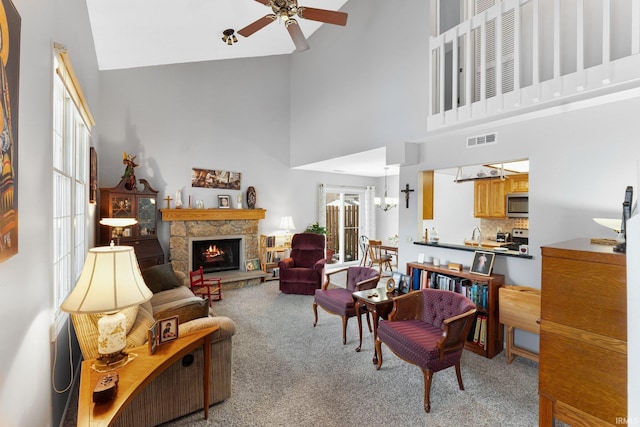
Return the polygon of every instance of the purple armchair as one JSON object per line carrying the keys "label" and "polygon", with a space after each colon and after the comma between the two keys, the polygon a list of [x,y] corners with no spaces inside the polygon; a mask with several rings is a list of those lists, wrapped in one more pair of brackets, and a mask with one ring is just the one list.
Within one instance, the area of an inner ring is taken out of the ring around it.
{"label": "purple armchair", "polygon": [[424,376],[424,408],[427,414],[430,410],[430,391],[433,374],[444,369],[455,366],[459,389],[464,390],[460,367],[460,362],[466,339],[476,314],[476,308],[472,301],[459,293],[435,289],[424,289],[394,299],[394,307],[387,320],[381,320],[377,329],[376,354],[378,359],[377,370],[383,364],[381,346],[383,342],[400,358],[421,368]]}
{"label": "purple armchair", "polygon": [[[354,266],[333,271],[327,274],[327,281],[322,285],[322,289],[315,290],[315,296],[313,305],[314,317],[314,328],[318,320],[317,305],[321,307],[327,312],[341,316],[342,320],[342,334],[343,344],[346,344],[346,331],[348,319],[355,316],[355,304],[352,294],[356,291],[372,289],[376,287],[380,278],[379,273],[374,269],[366,267],[358,267]],[[347,270],[346,288],[339,288],[327,289],[329,284],[331,275]],[[366,313],[370,331],[369,313]]]}
{"label": "purple armchair", "polygon": [[279,287],[281,292],[286,293],[309,295],[314,295],[316,289],[320,288],[324,279],[325,255],[325,236],[320,234],[308,233],[302,233],[300,234],[295,234],[292,239],[290,257],[282,260],[278,263],[279,271]]}

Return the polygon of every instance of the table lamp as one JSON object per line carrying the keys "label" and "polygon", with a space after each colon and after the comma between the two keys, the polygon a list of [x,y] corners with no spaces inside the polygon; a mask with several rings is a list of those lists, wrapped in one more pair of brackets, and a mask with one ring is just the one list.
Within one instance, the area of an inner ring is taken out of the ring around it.
{"label": "table lamp", "polygon": [[123,234],[124,228],[131,226],[137,223],[136,218],[104,218],[100,220],[100,224],[108,226],[113,228],[112,232],[112,236],[117,238],[116,245],[120,247],[120,239]]}
{"label": "table lamp", "polygon": [[286,245],[290,246],[291,240],[291,230],[295,230],[295,226],[293,222],[292,216],[283,216],[280,223],[279,229],[284,230],[285,232],[286,239],[285,244]]}
{"label": "table lamp", "polygon": [[127,246],[104,246],[90,249],[84,264],[83,269],[75,287],[61,305],[61,310],[71,313],[82,314],[105,313],[98,321],[98,351],[100,355],[96,362],[96,370],[117,367],[126,363],[129,359],[127,354],[123,351],[126,344],[126,317],[119,311],[125,308],[140,304],[150,300],[153,294],[146,285],[141,275],[133,247]]}

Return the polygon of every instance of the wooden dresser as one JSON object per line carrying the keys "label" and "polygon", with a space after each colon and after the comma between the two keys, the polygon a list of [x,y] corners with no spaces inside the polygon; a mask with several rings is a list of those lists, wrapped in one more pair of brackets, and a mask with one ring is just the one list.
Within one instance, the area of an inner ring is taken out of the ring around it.
{"label": "wooden dresser", "polygon": [[627,415],[627,341],[626,292],[626,255],[613,252],[612,246],[594,245],[587,239],[578,239],[542,247],[542,271],[539,379],[540,407],[539,426],[552,426],[554,418],[573,426],[618,425]]}

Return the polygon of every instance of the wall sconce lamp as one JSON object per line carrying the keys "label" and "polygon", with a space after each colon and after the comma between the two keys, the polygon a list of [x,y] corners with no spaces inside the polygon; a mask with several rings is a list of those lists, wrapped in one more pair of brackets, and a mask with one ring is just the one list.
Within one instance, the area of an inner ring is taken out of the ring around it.
{"label": "wall sconce lamp", "polygon": [[122,237],[125,228],[136,224],[137,220],[134,218],[104,218],[100,220],[100,224],[112,227],[111,237],[117,239],[116,245],[120,247],[120,238]]}
{"label": "wall sconce lamp", "polygon": [[234,33],[234,29],[227,29],[223,31],[223,35],[222,40],[224,42],[228,45],[232,45],[232,44],[237,42],[238,41]]}
{"label": "wall sconce lamp", "polygon": [[133,247],[129,246],[103,246],[90,249],[79,278],[74,288],[61,305],[61,311],[78,314],[105,313],[98,321],[98,350],[99,356],[94,367],[97,371],[109,370],[123,365],[132,359],[123,351],[126,344],[126,317],[120,311],[125,308],[141,304],[151,299],[153,295],[143,280]]}

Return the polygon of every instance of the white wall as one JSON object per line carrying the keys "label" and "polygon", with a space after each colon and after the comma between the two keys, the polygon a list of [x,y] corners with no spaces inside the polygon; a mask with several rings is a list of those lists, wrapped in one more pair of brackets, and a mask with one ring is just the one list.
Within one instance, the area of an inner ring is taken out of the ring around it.
{"label": "white wall", "polygon": [[[579,237],[612,237],[609,230],[596,224],[592,217],[619,218],[626,185],[636,184],[636,163],[640,156],[640,146],[636,142],[640,127],[636,118],[640,110],[640,97],[614,103],[582,109],[567,105],[557,110],[555,115],[508,123],[495,123],[479,129],[471,129],[430,137],[421,149],[421,164],[402,168],[400,180],[417,184],[418,171],[448,167],[456,162],[460,164],[481,163],[519,158],[529,158],[531,170],[529,175],[530,215],[529,223],[531,260],[497,256],[494,271],[505,275],[507,283],[539,288],[541,276],[540,246]],[[432,248],[400,243],[400,263],[414,260],[420,252],[446,260],[470,265],[471,257],[468,252]],[[414,212],[400,211],[400,242],[418,238],[422,232],[416,225]],[[488,131],[497,131],[498,144],[480,149],[465,149],[465,137]],[[530,337],[520,344],[530,348],[537,348],[537,343]]]}
{"label": "white wall", "polygon": [[421,137],[426,133],[427,92],[428,2],[421,0],[403,0],[401,8],[393,1],[377,1],[373,7],[370,0],[351,0],[341,9],[350,14],[345,28],[328,25],[321,28],[309,39],[311,50],[292,56],[291,81],[291,164],[295,166],[380,147]]}
{"label": "white wall", "polygon": [[[67,45],[79,79],[95,114],[95,105],[99,100],[97,64],[93,51],[85,2],[81,0],[54,1],[36,0],[29,1],[15,0],[14,3],[21,17],[18,165],[19,253],[0,264],[0,318],[4,327],[0,329],[0,426],[46,426],[57,422],[66,398],[51,391],[52,350],[50,336],[52,293],[51,266],[52,252],[51,227],[51,124],[52,40]],[[64,338],[59,345],[56,385],[62,389],[69,381],[68,352]],[[89,221],[93,221],[93,211],[89,210]],[[89,239],[93,242],[93,235],[90,228]]]}
{"label": "white wall", "polygon": [[480,226],[480,220],[474,217],[474,185],[472,181],[460,183],[454,183],[455,176],[434,171],[434,219],[422,221],[422,234],[417,235],[417,241],[423,240],[424,231],[427,227],[430,231],[434,226],[437,231],[441,242],[463,245],[465,239],[469,239],[475,226]]}
{"label": "white wall", "polygon": [[[234,207],[238,193],[244,196],[248,186],[255,186],[257,193],[257,207],[267,209],[266,219],[260,222],[260,233],[271,233],[277,230],[282,216],[291,215],[299,232],[317,219],[317,192],[319,184],[367,186],[375,184],[375,179],[334,174],[327,174],[289,169],[289,56],[272,56],[262,58],[207,62],[101,72],[102,98],[99,128],[100,141],[99,162],[99,187],[111,187],[118,183],[123,172],[122,151],[133,154],[140,165],[136,170],[136,177],[147,179],[159,193],[158,198],[161,208],[166,208],[165,196],[174,198],[176,190],[182,189],[183,204],[187,204],[189,194],[193,203],[198,199],[204,200],[205,207],[217,206],[217,194],[230,194]],[[191,171],[193,167],[241,172],[241,191],[217,190],[191,187]],[[168,223],[160,222],[158,228],[159,237],[168,257]],[[263,76],[279,76],[267,80]]]}

